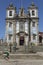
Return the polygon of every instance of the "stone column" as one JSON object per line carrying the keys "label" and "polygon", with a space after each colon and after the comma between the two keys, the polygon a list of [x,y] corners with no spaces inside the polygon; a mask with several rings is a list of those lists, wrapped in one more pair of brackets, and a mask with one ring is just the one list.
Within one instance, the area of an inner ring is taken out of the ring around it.
{"label": "stone column", "polygon": [[6,27],[5,36],[5,40],[8,44],[9,46],[8,39],[8,26],[9,24],[6,20]]}
{"label": "stone column", "polygon": [[36,24],[37,34],[37,44],[36,45],[40,44],[39,43],[39,36],[38,25],[38,19]]}
{"label": "stone column", "polygon": [[14,19],[13,24],[13,43],[16,42],[16,21]]}

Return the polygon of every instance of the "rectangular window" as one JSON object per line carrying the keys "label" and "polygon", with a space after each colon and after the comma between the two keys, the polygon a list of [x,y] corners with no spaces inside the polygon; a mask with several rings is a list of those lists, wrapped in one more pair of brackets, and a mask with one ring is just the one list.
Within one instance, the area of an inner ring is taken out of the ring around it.
{"label": "rectangular window", "polygon": [[32,26],[35,27],[35,22],[34,23],[33,21]]}
{"label": "rectangular window", "polygon": [[10,27],[12,27],[12,23],[10,21],[9,26]]}
{"label": "rectangular window", "polygon": [[11,40],[12,36],[13,35],[9,35],[9,40]]}
{"label": "rectangular window", "polygon": [[32,13],[33,17],[35,15],[35,11],[33,9]]}
{"label": "rectangular window", "polygon": [[36,35],[34,33],[33,35],[33,40],[37,39],[36,38]]}
{"label": "rectangular window", "polygon": [[12,16],[12,11],[9,11],[9,16]]}

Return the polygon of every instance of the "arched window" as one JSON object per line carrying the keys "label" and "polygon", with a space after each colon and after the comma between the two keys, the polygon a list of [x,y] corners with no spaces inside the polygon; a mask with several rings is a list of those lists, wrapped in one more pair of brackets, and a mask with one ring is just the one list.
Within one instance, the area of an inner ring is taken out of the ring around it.
{"label": "arched window", "polygon": [[24,22],[20,22],[20,31],[24,31]]}

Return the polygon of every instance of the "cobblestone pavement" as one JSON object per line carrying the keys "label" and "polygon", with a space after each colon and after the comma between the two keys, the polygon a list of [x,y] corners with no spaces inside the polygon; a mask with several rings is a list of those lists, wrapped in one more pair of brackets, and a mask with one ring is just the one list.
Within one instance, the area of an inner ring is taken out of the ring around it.
{"label": "cobblestone pavement", "polygon": [[43,65],[43,60],[27,60],[29,59],[23,60],[22,59],[20,60],[21,59],[11,60],[11,59],[7,61],[8,60],[2,59],[4,60],[0,60],[0,65]]}

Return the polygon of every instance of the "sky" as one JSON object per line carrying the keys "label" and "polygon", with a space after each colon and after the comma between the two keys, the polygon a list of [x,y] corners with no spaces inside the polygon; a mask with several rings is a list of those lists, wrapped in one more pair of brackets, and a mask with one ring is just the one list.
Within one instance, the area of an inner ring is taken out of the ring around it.
{"label": "sky", "polygon": [[6,23],[5,19],[6,17],[6,9],[9,5],[11,2],[12,2],[14,6],[16,6],[18,12],[19,10],[19,9],[22,5],[25,9],[26,11],[29,5],[30,7],[30,5],[33,1],[38,8],[39,20],[39,27],[38,25],[39,31],[43,32],[43,0],[0,0],[0,39],[4,38],[5,36],[5,31],[6,27],[5,29]]}

